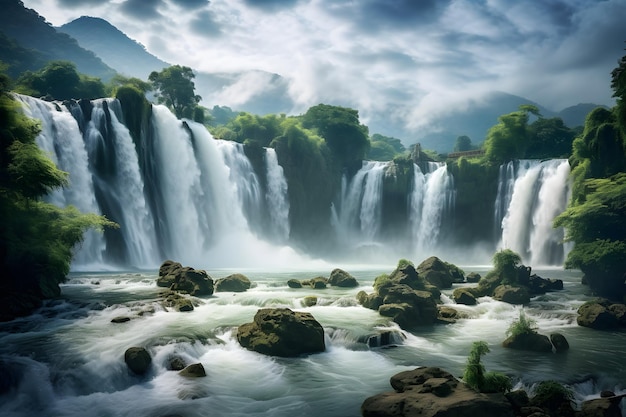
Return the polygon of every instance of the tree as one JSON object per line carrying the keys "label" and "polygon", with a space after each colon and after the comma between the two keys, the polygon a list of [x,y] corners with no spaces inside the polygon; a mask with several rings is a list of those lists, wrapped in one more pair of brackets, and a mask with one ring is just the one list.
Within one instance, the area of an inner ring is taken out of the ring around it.
{"label": "tree", "polygon": [[105,88],[103,83],[97,78],[78,73],[75,63],[67,61],[51,61],[41,70],[36,72],[26,71],[17,81],[16,91],[26,94],[36,96],[45,96],[49,98],[57,100],[80,99],[91,99],[100,98],[105,95]]}
{"label": "tree", "polygon": [[512,386],[510,379],[506,375],[495,372],[485,372],[485,368],[481,361],[481,357],[490,351],[488,345],[483,341],[473,342],[463,377],[464,382],[471,388],[479,392],[493,393],[494,392],[506,392],[511,390]]}
{"label": "tree", "polygon": [[195,107],[197,106],[201,99],[200,95],[195,95],[195,86],[193,80],[196,77],[191,68],[185,66],[175,65],[164,69],[159,72],[153,71],[149,76],[149,80],[152,84],[155,91],[158,103],[164,104],[174,111],[175,115],[179,118],[187,117],[192,118]]}
{"label": "tree", "polygon": [[561,118],[556,117],[554,118],[540,118],[529,125],[529,141],[525,156],[527,158],[538,159],[542,159],[558,157],[562,158],[567,157],[571,154],[573,141],[576,135],[576,131],[567,127]]}
{"label": "tree", "polygon": [[472,149],[472,144],[471,140],[468,136],[464,135],[457,137],[453,151],[455,152],[459,152],[468,151]]}
{"label": "tree", "polygon": [[498,118],[499,123],[489,129],[484,144],[485,156],[488,161],[496,164],[500,164],[513,159],[524,157],[529,143],[529,135],[528,128],[529,114],[539,115],[539,111],[537,107],[533,105],[521,105],[518,111],[503,115]]}
{"label": "tree", "polygon": [[324,139],[335,156],[341,167],[352,169],[359,169],[364,158],[369,148],[370,144],[368,137],[368,128],[359,122],[358,110],[337,106],[323,104],[319,104],[309,109],[302,117],[302,124],[304,128],[315,129]]}

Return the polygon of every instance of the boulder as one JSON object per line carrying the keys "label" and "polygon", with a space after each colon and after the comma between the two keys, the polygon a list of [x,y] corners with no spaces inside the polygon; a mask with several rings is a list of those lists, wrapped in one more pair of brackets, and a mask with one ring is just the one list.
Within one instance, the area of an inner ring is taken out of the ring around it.
{"label": "boulder", "polygon": [[578,310],[578,314],[577,321],[578,325],[600,330],[617,328],[619,324],[617,317],[614,314],[598,301],[594,301],[592,302],[588,302],[582,305]]}
{"label": "boulder", "polygon": [[146,349],[142,347],[131,347],[126,350],[124,356],[125,362],[130,370],[134,373],[140,375],[145,374],[149,368],[152,361],[152,359],[150,355]]}
{"label": "boulder", "polygon": [[308,285],[309,285],[314,289],[325,289],[327,286],[328,280],[324,277],[316,277],[308,281]]}
{"label": "boulder", "polygon": [[418,274],[428,282],[440,289],[452,287],[452,283],[464,281],[464,277],[461,271],[456,267],[450,264],[444,262],[437,257],[431,256],[422,262],[416,269]]}
{"label": "boulder", "polygon": [[517,305],[522,304],[528,304],[530,301],[530,295],[528,290],[526,287],[520,286],[501,285],[496,287],[493,293],[493,298],[499,301],[505,302],[511,304]]}
{"label": "boulder", "polygon": [[233,274],[226,277],[217,280],[215,284],[215,292],[244,292],[251,287],[251,282],[245,275],[241,274]]}
{"label": "boulder", "polygon": [[112,320],[111,318],[111,323],[117,323],[115,324],[123,323],[127,322],[131,320],[130,317],[124,316],[120,316],[116,317],[115,316]]}
{"label": "boulder", "polygon": [[438,311],[438,316],[437,320],[442,323],[453,323],[459,319],[468,318],[467,314],[460,312],[452,307],[437,305]]}
{"label": "boulder", "polygon": [[359,284],[355,277],[343,270],[337,268],[332,271],[329,278],[328,283],[329,285],[334,286],[350,288],[357,287]]}
{"label": "boulder", "polygon": [[429,367],[402,372],[391,377],[390,382],[395,391],[375,395],[366,399],[361,406],[362,417],[445,417],[468,416],[495,417],[514,417],[514,412],[512,407],[503,394],[499,393],[490,394],[478,393],[456,379],[449,373],[439,368]]}
{"label": "boulder", "polygon": [[566,351],[569,350],[569,344],[565,336],[559,333],[553,333],[551,334],[550,335],[550,340],[555,349],[556,354],[557,353],[561,353]]}
{"label": "boulder", "polygon": [[581,404],[581,411],[580,415],[586,417],[622,417],[622,413],[620,407],[621,396],[617,398],[598,398],[585,401]]}
{"label": "boulder", "polygon": [[298,289],[303,287],[302,283],[298,280],[296,279],[289,279],[287,283],[288,287],[291,288]]}
{"label": "boulder", "polygon": [[368,335],[358,340],[365,343],[369,346],[368,347],[372,348],[394,346],[402,342],[406,337],[402,332],[395,330],[384,330],[372,335]]}
{"label": "boulder", "polygon": [[302,312],[295,312],[286,308],[266,308],[258,310],[252,322],[239,326],[237,333],[237,339],[241,346],[247,349],[271,356],[294,357],[305,354],[321,352],[325,351],[324,331],[320,323],[316,321],[310,313]]}
{"label": "boulder", "polygon": [[187,297],[172,291],[164,292],[165,293],[159,294],[163,297],[162,306],[167,310],[171,309],[182,312],[185,312],[194,310],[194,306],[192,301]]}
{"label": "boulder", "polygon": [[175,355],[171,355],[173,356],[168,357],[165,365],[166,369],[174,371],[179,371],[183,370],[186,366],[186,364],[184,360],[181,356]]}
{"label": "boulder", "polygon": [[205,369],[201,363],[195,363],[197,364],[192,364],[186,367],[179,372],[179,375],[190,378],[205,377],[206,375]]}
{"label": "boulder", "polygon": [[626,327],[626,305],[624,304],[610,304],[607,308],[607,309],[610,313],[616,317],[619,326]]}
{"label": "boulder", "polygon": [[466,282],[469,283],[478,283],[480,280],[481,279],[481,275],[475,272],[470,272],[470,273],[466,275]]}
{"label": "boulder", "polygon": [[369,309],[376,310],[382,305],[383,301],[382,297],[376,293],[367,294],[365,291],[359,291],[356,297],[358,302],[364,307]]}
{"label": "boulder", "polygon": [[183,267],[180,263],[168,260],[161,265],[159,272],[159,276],[157,280],[157,285],[161,287],[166,287],[173,291],[191,294],[195,296],[203,296],[212,295],[214,290],[214,284],[212,278],[203,270],[196,270],[191,267]]}
{"label": "boulder", "polygon": [[528,285],[530,292],[534,294],[543,294],[549,291],[557,291],[563,289],[563,281],[559,279],[545,279],[540,277],[533,273],[529,278]]}
{"label": "boulder", "polygon": [[476,305],[477,301],[475,297],[469,289],[465,287],[462,287],[454,289],[452,297],[456,304],[472,305]]}
{"label": "boulder", "polygon": [[502,344],[503,347],[507,348],[537,352],[552,352],[552,344],[547,336],[532,332],[528,332],[508,337]]}
{"label": "boulder", "polygon": [[303,298],[302,303],[305,307],[311,307],[317,305],[318,299],[316,296],[307,296]]}
{"label": "boulder", "polygon": [[[436,303],[430,292],[415,290],[406,285],[400,284],[388,288],[382,304],[378,310],[381,315],[388,317],[392,317],[395,322],[405,329],[409,329],[418,326],[434,324],[438,316],[438,312]],[[385,307],[389,305],[394,307]]]}

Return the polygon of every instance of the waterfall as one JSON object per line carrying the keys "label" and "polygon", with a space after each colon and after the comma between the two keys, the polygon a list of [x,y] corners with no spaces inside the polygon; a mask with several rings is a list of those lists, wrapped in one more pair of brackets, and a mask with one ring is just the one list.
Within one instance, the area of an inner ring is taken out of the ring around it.
{"label": "waterfall", "polygon": [[384,171],[388,163],[372,161],[364,161],[363,166],[348,183],[344,176],[342,183],[342,193],[339,213],[337,217],[339,238],[343,243],[356,244],[371,243],[375,242],[381,227],[382,203],[382,188]]}
{"label": "waterfall", "polygon": [[[501,175],[499,182],[502,187],[496,202],[496,207],[500,206],[504,209],[500,225],[501,234],[499,247],[513,250],[522,256],[523,261],[534,265],[561,265],[564,259],[563,230],[551,228],[553,219],[566,208],[569,194],[569,164],[567,160],[558,159],[546,161],[524,160],[509,163],[505,169],[501,169]],[[496,222],[501,214],[496,210]]]}
{"label": "waterfall", "polygon": [[180,121],[164,106],[153,106],[149,127],[139,138],[133,138],[124,124],[120,103],[114,99],[101,99],[88,102],[62,104],[45,102],[31,97],[17,95],[27,116],[40,120],[43,128],[36,142],[53,160],[59,168],[69,173],[70,185],[47,196],[47,200],[61,207],[72,204],[82,211],[102,214],[119,225],[119,229],[106,230],[104,234],[88,231],[74,258],[72,268],[81,270],[117,267],[152,268],[167,258],[189,265],[241,265],[252,262],[276,264],[278,255],[284,263],[303,260],[289,248],[272,246],[263,239],[284,243],[289,237],[289,206],[286,181],[273,149],[266,150],[265,191],[246,155],[242,144],[214,139],[203,125],[188,120]]}
{"label": "waterfall", "polygon": [[[41,131],[36,140],[40,148],[44,150],[60,169],[68,173],[70,186],[55,190],[48,196],[47,200],[60,207],[72,205],[84,212],[101,213],[94,194],[94,186],[89,169],[87,152],[82,135],[74,118],[66,108],[27,96],[15,95],[18,100],[22,102],[22,106],[27,116],[41,121]],[[102,235],[94,231],[88,231],[75,255],[75,263],[85,266],[101,267],[103,263],[103,253],[105,249],[105,243]]]}
{"label": "waterfall", "polygon": [[417,253],[423,256],[430,256],[432,251],[438,248],[443,220],[453,207],[455,199],[455,193],[453,177],[448,172],[446,164],[430,162],[428,166],[428,172],[424,175],[418,166],[414,163],[414,180],[413,189],[409,201],[410,222]]}
{"label": "waterfall", "polygon": [[283,169],[278,163],[277,155],[275,150],[271,148],[266,148],[265,158],[267,182],[267,189],[266,198],[271,225],[271,229],[275,234],[275,238],[280,242],[286,242],[289,237],[290,228],[289,221],[289,211],[290,207],[288,197],[288,186],[284,176]]}

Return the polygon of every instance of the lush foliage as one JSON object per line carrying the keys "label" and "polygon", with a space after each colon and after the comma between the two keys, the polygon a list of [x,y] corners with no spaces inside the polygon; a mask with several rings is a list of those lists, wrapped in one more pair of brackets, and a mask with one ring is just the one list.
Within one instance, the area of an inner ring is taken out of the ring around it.
{"label": "lush foliage", "polygon": [[626,228],[623,223],[626,216],[626,132],[624,121],[626,109],[624,105],[626,97],[626,56],[620,60],[619,67],[613,71],[611,84],[618,104],[612,109],[598,108],[588,114],[582,135],[574,139],[573,152],[571,159],[573,184],[572,197],[569,208],[555,219],[554,226],[566,228],[566,240],[574,242],[574,247],[568,254],[565,267],[578,268],[583,271],[592,290],[600,295],[615,299],[622,299],[626,294]]}
{"label": "lush foliage", "polygon": [[192,119],[196,108],[201,99],[201,96],[195,94],[195,85],[193,81],[195,75],[190,67],[175,65],[164,69],[159,72],[153,71],[149,76],[149,80],[152,84],[153,88],[156,92],[156,97],[158,102],[167,106],[172,110],[178,118],[187,118]]}
{"label": "lush foliage", "polygon": [[464,135],[457,137],[453,150],[455,152],[461,152],[468,151],[473,149],[471,140],[468,136]]}
{"label": "lush foliage", "polygon": [[517,320],[513,321],[507,330],[505,335],[514,337],[526,334],[532,334],[536,333],[537,328],[537,324],[535,320],[530,318],[526,316],[523,309],[522,309]]}
{"label": "lush foliage", "polygon": [[[0,267],[3,272],[0,281],[0,293],[8,298],[13,294],[29,294],[35,297],[49,297],[59,294],[58,283],[62,282],[69,270],[73,247],[82,240],[84,231],[90,227],[104,227],[112,224],[100,216],[80,214],[74,207],[63,209],[42,201],[42,197],[53,189],[66,184],[67,174],[59,170],[34,142],[39,130],[38,123],[24,116],[17,103],[4,88],[0,94]],[[3,299],[0,316],[7,317],[6,310],[12,306]],[[3,74],[0,85],[7,86],[7,78]]]}
{"label": "lush foliage", "polygon": [[538,383],[534,390],[534,395],[532,399],[532,404],[543,408],[554,409],[558,409],[561,404],[572,402],[574,397],[572,391],[558,382],[551,380],[543,381]]}
{"label": "lush foliage", "polygon": [[389,161],[393,159],[397,156],[406,152],[406,149],[400,139],[379,134],[373,134],[370,138],[370,148],[367,154],[367,159],[381,161]]}
{"label": "lush foliage", "polygon": [[473,343],[463,375],[463,379],[466,384],[473,389],[479,392],[505,392],[511,390],[512,386],[510,379],[504,374],[493,372],[486,372],[481,360],[482,356],[490,351],[488,345],[483,341],[479,341]]}
{"label": "lush foliage", "polygon": [[361,166],[361,162],[365,157],[369,149],[370,144],[368,136],[368,128],[359,122],[358,110],[337,106],[322,104],[319,105],[312,107],[302,116],[302,123],[303,127],[312,129],[318,133],[325,141],[335,157],[341,166],[351,169],[359,169]]}
{"label": "lush foliage", "polygon": [[67,61],[52,61],[39,71],[35,72],[27,71],[17,80],[16,91],[33,96],[45,96],[49,98],[58,100],[75,99],[91,99],[100,98],[105,96],[105,85],[97,78],[78,73],[75,63]]}
{"label": "lush foliage", "polygon": [[515,252],[509,249],[504,249],[494,254],[492,259],[495,273],[500,276],[503,284],[513,284],[517,283],[517,268],[521,263],[521,256]]}

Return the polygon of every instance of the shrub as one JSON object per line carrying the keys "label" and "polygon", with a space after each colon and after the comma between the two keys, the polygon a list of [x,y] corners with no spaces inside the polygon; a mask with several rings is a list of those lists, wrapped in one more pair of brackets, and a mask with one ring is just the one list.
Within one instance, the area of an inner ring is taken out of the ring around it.
{"label": "shrub", "polygon": [[511,336],[515,337],[524,334],[529,334],[536,333],[537,327],[536,321],[526,316],[523,309],[522,309],[517,320],[513,321],[509,327],[506,332],[506,336]]}
{"label": "shrub", "polygon": [[573,399],[573,392],[558,382],[551,380],[543,381],[538,384],[535,389],[535,394],[532,399],[532,403],[543,408],[555,409],[564,403],[570,403]]}
{"label": "shrub", "polygon": [[508,391],[513,387],[509,378],[503,374],[495,372],[489,372],[485,373],[485,367],[480,363],[481,356],[489,352],[489,348],[484,341],[479,341],[473,343],[464,373],[463,378],[464,382],[471,388],[479,392],[504,392]]}

